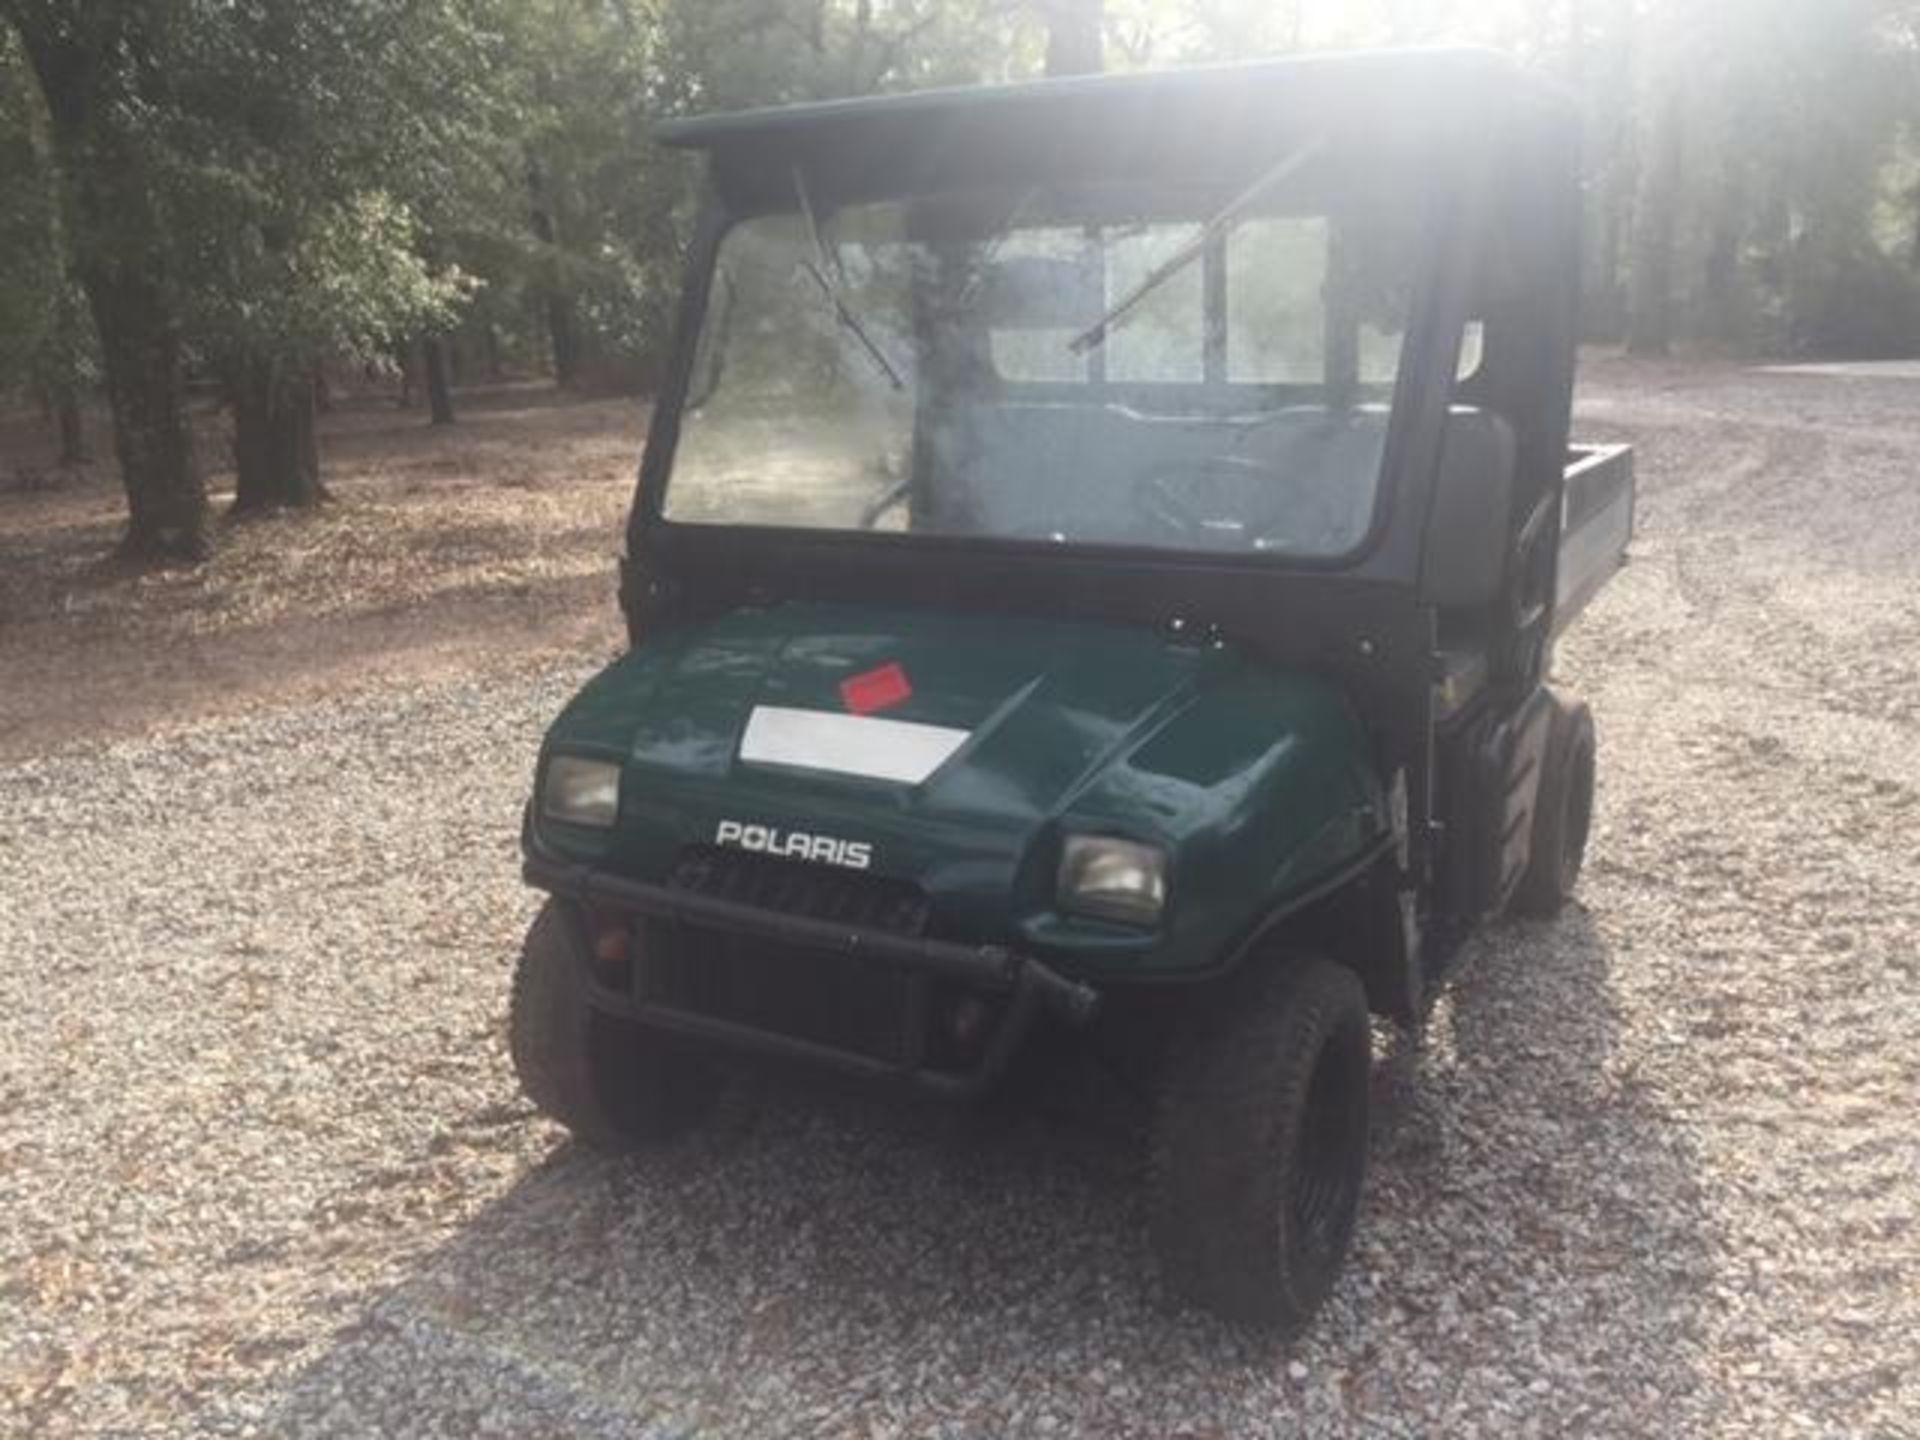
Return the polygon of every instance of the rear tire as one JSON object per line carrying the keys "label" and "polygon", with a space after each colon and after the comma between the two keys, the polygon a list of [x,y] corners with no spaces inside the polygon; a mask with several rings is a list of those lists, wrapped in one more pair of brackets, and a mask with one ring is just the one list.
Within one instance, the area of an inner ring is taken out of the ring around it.
{"label": "rear tire", "polygon": [[1590,710],[1583,702],[1556,702],[1535,809],[1530,860],[1509,906],[1514,914],[1536,918],[1556,917],[1572,897],[1581,872],[1592,820],[1595,787],[1597,749],[1595,729]]}
{"label": "rear tire", "polygon": [[1316,957],[1285,957],[1238,976],[1214,1002],[1193,1013],[1175,1044],[1156,1118],[1153,1148],[1153,1242],[1166,1283],[1180,1298],[1231,1320],[1292,1336],[1304,1329],[1333,1286],[1351,1242],[1366,1165],[1371,1035],[1365,992],[1352,971]]}
{"label": "rear tire", "polygon": [[509,1025],[510,1053],[522,1090],[539,1110],[562,1125],[581,1143],[597,1150],[620,1152],[665,1139],[688,1127],[705,1109],[718,1083],[710,1070],[680,1044],[590,1005],[585,978],[585,940],[577,911],[560,901],[548,900],[530,927],[514,978]]}

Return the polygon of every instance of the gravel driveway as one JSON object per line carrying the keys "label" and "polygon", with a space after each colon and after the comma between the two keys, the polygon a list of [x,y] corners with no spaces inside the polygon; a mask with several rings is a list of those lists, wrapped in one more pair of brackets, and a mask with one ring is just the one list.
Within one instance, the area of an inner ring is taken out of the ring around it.
{"label": "gravel driveway", "polygon": [[511,953],[533,906],[516,882],[516,814],[537,734],[584,670],[306,708],[0,770],[0,1433],[1222,1437],[1311,1433],[1920,1435],[1920,542],[1920,382],[1600,366],[1586,390],[1582,433],[1639,443],[1645,499],[1639,557],[1565,650],[1562,676],[1593,699],[1602,738],[1602,802],[1583,905],[1555,927],[1502,927],[1479,943],[1421,1047],[1391,1045],[1376,1074],[1382,1117],[1357,1254],[1329,1310],[1305,1342],[1281,1349],[1165,1308],[1148,1269],[1129,1124],[1089,1076],[1060,1075],[1016,1106],[950,1113],[833,1088],[742,1085],[709,1130],[662,1155],[618,1164],[575,1151],[518,1101],[500,1034]]}

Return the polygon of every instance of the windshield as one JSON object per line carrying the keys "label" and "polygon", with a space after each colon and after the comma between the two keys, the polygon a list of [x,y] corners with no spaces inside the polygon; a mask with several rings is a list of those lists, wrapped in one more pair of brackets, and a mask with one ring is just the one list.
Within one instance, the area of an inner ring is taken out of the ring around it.
{"label": "windshield", "polygon": [[738,221],[723,236],[662,512],[673,522],[899,532],[1336,558],[1356,549],[1371,528],[1394,382],[1411,301],[1416,225],[1407,199],[1316,196],[1296,175],[1308,151],[1246,186],[1018,185],[822,208],[796,172],[792,208]]}

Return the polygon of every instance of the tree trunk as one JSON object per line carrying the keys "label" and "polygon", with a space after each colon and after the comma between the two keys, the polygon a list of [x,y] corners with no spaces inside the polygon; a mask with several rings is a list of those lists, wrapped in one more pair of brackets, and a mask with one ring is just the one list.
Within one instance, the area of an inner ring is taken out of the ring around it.
{"label": "tree trunk", "polygon": [[441,335],[427,336],[422,341],[426,386],[432,425],[445,425],[454,423],[456,418],[452,399],[446,341]]}
{"label": "tree trunk", "polygon": [[552,253],[546,258],[548,275],[543,285],[540,302],[549,334],[554,375],[557,384],[565,388],[577,379],[580,366],[580,350],[573,297],[561,283],[558,262],[557,235],[545,172],[536,160],[528,159],[527,179],[530,202],[529,223],[534,235]]}
{"label": "tree trunk", "polygon": [[1738,173],[1730,167],[1716,193],[1709,245],[1702,272],[1702,322],[1705,333],[1714,341],[1724,343],[1738,339],[1741,329],[1738,288],[1741,242],[1745,227],[1745,194]]}
{"label": "tree trunk", "polygon": [[85,464],[90,458],[87,448],[78,389],[68,383],[53,388],[52,398],[59,439],[59,464],[65,468]]}
{"label": "tree trunk", "polygon": [[234,514],[253,514],[281,508],[313,508],[326,498],[320,479],[315,427],[315,379],[311,365],[294,359],[251,356],[233,365],[228,385],[234,420],[234,452],[237,474]]}
{"label": "tree trunk", "polygon": [[1913,227],[1911,236],[1909,260],[1911,267],[1920,270],[1920,185],[1916,185],[1910,195],[1911,214]]}
{"label": "tree trunk", "polygon": [[575,312],[571,297],[556,290],[549,291],[544,304],[550,340],[555,382],[564,387],[572,384],[578,379],[580,371],[580,349]]}
{"label": "tree trunk", "polygon": [[1630,219],[1634,186],[1629,157],[1617,147],[1609,163],[1609,172],[1598,190],[1599,214],[1593,264],[1593,290],[1582,329],[1586,339],[1617,343],[1623,338],[1623,318],[1622,253]]}
{"label": "tree trunk", "polygon": [[1666,356],[1671,350],[1674,264],[1683,157],[1682,104],[1677,88],[1663,100],[1655,117],[1650,155],[1635,219],[1634,256],[1631,278],[1628,352],[1640,356]]}
{"label": "tree trunk", "polygon": [[868,52],[873,26],[873,0],[856,0],[852,36],[849,42],[846,72],[848,79],[846,94],[863,94],[873,86],[867,75]]}
{"label": "tree trunk", "polygon": [[1575,19],[1578,25],[1576,92],[1587,97],[1585,165],[1589,191],[1587,233],[1581,330],[1583,339],[1616,345],[1625,339],[1627,309],[1624,274],[1632,212],[1638,187],[1638,158],[1633,136],[1632,97],[1636,90],[1635,37],[1628,0],[1584,0]]}
{"label": "tree trunk", "polygon": [[1049,30],[1044,73],[1050,77],[1100,73],[1104,67],[1103,44],[1104,0],[1046,0],[1043,8]]}
{"label": "tree trunk", "polygon": [[[17,30],[45,101],[53,152],[66,184],[77,278],[95,322],[129,520],[120,553],[135,561],[199,560],[210,552],[206,493],[196,458],[186,402],[183,348],[167,298],[164,250],[152,240],[160,232],[150,175],[122,117],[137,110],[122,89],[131,82],[136,92],[153,77],[139,67],[139,46],[130,44],[116,54],[133,57],[128,74],[119,74],[77,37],[66,7],[11,7],[5,12]],[[137,8],[105,12],[132,25],[141,18]]]}
{"label": "tree trunk", "polygon": [[411,342],[404,342],[394,345],[393,352],[398,371],[398,385],[395,400],[396,408],[407,409],[413,408],[419,362],[417,345]]}
{"label": "tree trunk", "polygon": [[143,562],[204,559],[211,551],[207,500],[187,411],[182,346],[158,289],[147,276],[123,271],[112,276],[91,268],[81,276],[96,323],[114,432],[114,444],[129,505],[129,524],[120,549],[124,557]]}

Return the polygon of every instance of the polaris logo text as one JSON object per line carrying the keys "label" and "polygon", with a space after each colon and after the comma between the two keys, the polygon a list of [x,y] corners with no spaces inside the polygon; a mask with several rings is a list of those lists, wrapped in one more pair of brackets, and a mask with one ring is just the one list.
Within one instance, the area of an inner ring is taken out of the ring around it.
{"label": "polaris logo text", "polygon": [[721,820],[715,838],[717,844],[770,855],[827,863],[858,870],[870,868],[873,847],[867,843],[731,820]]}

